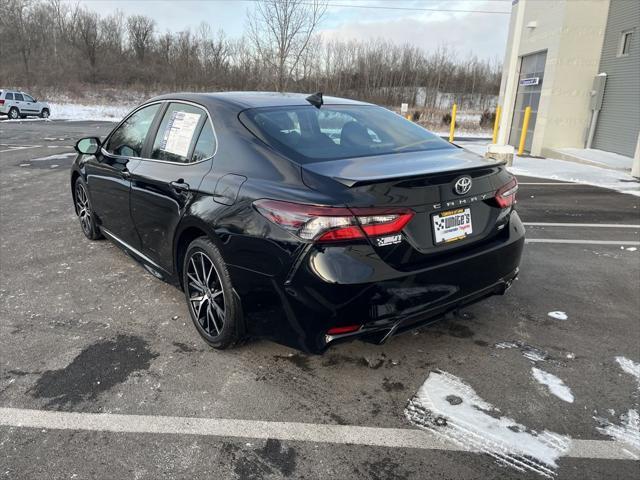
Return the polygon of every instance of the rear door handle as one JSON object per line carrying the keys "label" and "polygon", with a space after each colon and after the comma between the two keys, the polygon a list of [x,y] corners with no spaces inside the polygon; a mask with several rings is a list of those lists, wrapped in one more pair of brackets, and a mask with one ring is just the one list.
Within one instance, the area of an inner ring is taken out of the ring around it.
{"label": "rear door handle", "polygon": [[182,192],[187,191],[189,190],[190,186],[181,179],[179,180],[170,182],[171,187],[176,191]]}

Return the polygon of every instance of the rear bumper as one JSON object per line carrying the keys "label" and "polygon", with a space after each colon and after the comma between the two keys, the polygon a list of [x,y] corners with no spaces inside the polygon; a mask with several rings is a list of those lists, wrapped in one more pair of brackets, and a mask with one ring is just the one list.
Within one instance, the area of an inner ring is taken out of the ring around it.
{"label": "rear bumper", "polygon": [[[509,223],[496,239],[474,250],[445,259],[411,272],[400,271],[391,267],[380,258],[368,244],[324,247],[312,246],[284,280],[253,274],[250,282],[241,282],[240,297],[248,299],[243,304],[249,332],[310,352],[319,353],[335,343],[361,337],[376,341],[383,341],[393,334],[431,322],[448,311],[476,302],[491,295],[504,293],[517,275],[524,243],[524,228],[517,214],[513,212]],[[357,332],[335,336],[325,334],[330,327],[361,324]],[[247,278],[246,273],[231,270],[233,281]]]}

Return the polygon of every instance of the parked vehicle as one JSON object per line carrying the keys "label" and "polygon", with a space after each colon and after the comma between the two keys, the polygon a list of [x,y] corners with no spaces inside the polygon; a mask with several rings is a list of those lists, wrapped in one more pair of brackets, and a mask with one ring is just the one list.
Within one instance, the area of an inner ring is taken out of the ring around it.
{"label": "parked vehicle", "polygon": [[151,274],[182,287],[193,323],[204,340],[217,349],[229,347],[247,336],[267,338],[310,352],[321,352],[336,342],[357,338],[382,342],[393,334],[431,322],[445,313],[507,290],[517,274],[524,243],[524,228],[514,208],[518,181],[501,164],[486,160],[449,143],[382,107],[332,96],[249,93],[177,94],[153,98],[130,113],[104,140],[92,136],[78,141],[71,175],[73,199],[84,235],[93,240],[105,235],[136,258]]}
{"label": "parked vehicle", "polygon": [[28,116],[38,116],[42,118],[49,118],[51,111],[49,104],[45,102],[41,102],[24,92],[12,90],[0,90],[0,114],[6,115],[11,119],[25,118]]}

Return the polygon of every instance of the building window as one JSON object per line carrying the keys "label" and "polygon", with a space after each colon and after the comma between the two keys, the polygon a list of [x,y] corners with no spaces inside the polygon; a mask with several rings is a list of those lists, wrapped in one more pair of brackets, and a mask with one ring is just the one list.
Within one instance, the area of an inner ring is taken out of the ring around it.
{"label": "building window", "polygon": [[627,56],[630,51],[633,30],[628,30],[621,33],[618,55],[616,56]]}

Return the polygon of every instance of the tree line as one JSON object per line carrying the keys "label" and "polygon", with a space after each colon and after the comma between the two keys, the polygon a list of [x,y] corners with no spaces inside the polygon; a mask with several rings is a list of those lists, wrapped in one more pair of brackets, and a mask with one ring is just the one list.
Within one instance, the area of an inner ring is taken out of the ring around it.
{"label": "tree line", "polygon": [[153,18],[141,15],[125,15],[120,11],[104,16],[86,7],[59,0],[0,0],[0,87],[21,86],[25,88],[43,87],[65,89],[72,85],[105,86],[154,92],[182,90],[212,91],[223,90],[271,90],[310,92],[317,91],[390,105],[402,102],[415,103],[417,90],[422,88],[419,107],[435,107],[438,92],[466,95],[493,96],[499,92],[500,66],[497,60],[489,61],[473,57],[459,58],[446,44],[431,52],[409,45],[399,45],[386,41],[325,40],[317,31],[327,7],[325,0],[262,0],[248,16],[246,33],[241,38],[229,38],[222,29],[216,32],[205,21],[194,29],[188,28],[178,32],[160,32]]}

